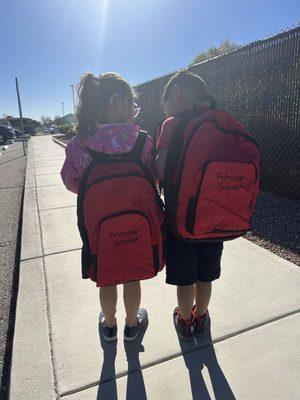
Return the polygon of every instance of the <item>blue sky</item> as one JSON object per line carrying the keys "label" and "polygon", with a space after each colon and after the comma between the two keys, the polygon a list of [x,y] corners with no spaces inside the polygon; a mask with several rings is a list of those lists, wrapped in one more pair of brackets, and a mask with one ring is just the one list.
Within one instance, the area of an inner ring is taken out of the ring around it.
{"label": "blue sky", "polygon": [[213,45],[218,45],[225,38],[244,44],[291,26],[300,18],[300,0],[251,0],[224,0],[81,0],[1,0],[0,52],[0,114],[18,114],[14,82],[14,77],[18,75],[22,99],[24,115],[39,119],[41,115],[61,115],[61,101],[65,106],[65,113],[72,112],[72,98],[70,85],[78,82],[81,73],[88,70],[98,74],[108,71],[120,72],[132,84],[137,84],[188,65],[198,53]]}

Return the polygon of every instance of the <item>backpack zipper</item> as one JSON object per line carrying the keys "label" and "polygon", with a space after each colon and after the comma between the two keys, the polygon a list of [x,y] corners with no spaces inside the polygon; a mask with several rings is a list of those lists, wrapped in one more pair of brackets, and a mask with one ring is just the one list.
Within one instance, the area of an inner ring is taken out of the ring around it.
{"label": "backpack zipper", "polygon": [[101,182],[112,179],[115,179],[127,177],[137,177],[141,178],[145,180],[150,184],[149,180],[147,178],[140,174],[134,173],[122,173],[124,174],[119,174],[109,175],[99,178],[96,179],[87,186],[85,190],[86,191],[92,187],[94,185]]}

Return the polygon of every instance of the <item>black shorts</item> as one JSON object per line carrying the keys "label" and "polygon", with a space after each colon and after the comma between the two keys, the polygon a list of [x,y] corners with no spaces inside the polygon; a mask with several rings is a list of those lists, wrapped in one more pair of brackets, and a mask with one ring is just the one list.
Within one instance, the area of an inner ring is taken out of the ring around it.
{"label": "black shorts", "polygon": [[166,238],[166,282],[173,285],[182,286],[194,284],[198,281],[206,282],[210,282],[220,277],[221,267],[221,259],[223,247],[223,242],[193,243],[183,242],[170,232],[168,232]]}

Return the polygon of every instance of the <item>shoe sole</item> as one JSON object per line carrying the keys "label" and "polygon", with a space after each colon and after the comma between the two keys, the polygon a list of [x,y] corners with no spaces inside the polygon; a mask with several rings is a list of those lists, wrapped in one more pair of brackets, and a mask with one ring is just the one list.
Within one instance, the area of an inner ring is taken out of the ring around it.
{"label": "shoe sole", "polygon": [[113,337],[108,337],[103,334],[103,339],[107,342],[113,342],[117,340],[117,335]]}
{"label": "shoe sole", "polygon": [[99,323],[99,331],[101,331],[102,336],[104,340],[104,341],[108,342],[112,342],[117,340],[118,336],[116,332],[116,335],[112,337],[108,337],[104,334],[103,325],[102,327],[101,323]]}
{"label": "shoe sole", "polygon": [[124,336],[124,341],[129,342],[135,341],[137,338],[140,332],[140,331],[145,325],[148,321],[148,318],[142,322],[139,326],[139,328],[136,335],[132,337]]}

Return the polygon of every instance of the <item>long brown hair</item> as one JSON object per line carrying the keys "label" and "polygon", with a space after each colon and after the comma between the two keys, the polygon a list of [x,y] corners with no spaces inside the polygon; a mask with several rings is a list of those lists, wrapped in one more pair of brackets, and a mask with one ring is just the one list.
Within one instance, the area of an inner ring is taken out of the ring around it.
{"label": "long brown hair", "polygon": [[103,111],[109,104],[111,96],[117,93],[123,97],[127,95],[133,98],[134,94],[132,89],[128,82],[119,74],[112,72],[106,73],[97,77],[88,71],[82,75],[77,88],[79,101],[76,110],[76,114],[78,121],[77,130],[77,134],[82,137],[85,137],[94,133],[95,129],[96,123],[106,123],[105,119],[103,115]]}

